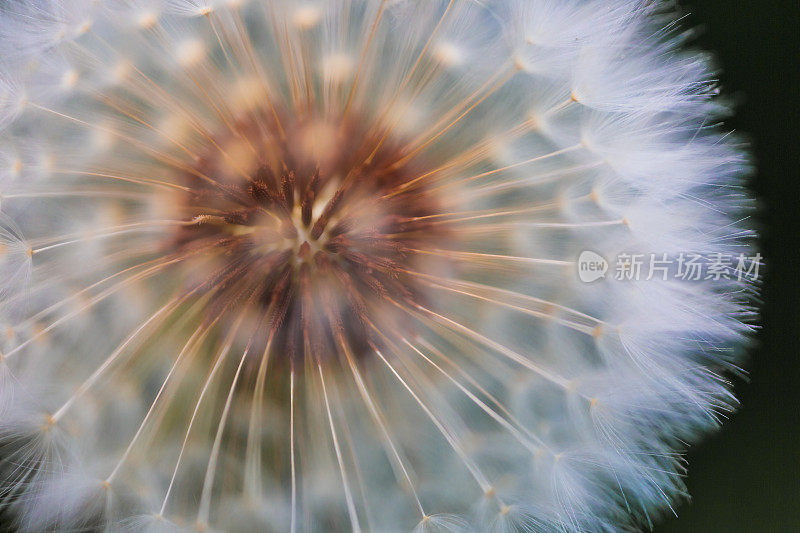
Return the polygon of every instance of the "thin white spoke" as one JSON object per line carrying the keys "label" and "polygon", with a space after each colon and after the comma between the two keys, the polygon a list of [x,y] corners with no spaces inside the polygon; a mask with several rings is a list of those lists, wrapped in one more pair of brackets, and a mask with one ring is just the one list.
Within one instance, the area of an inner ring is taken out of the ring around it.
{"label": "thin white spoke", "polygon": [[[531,452],[534,453],[539,449],[528,439],[512,424],[507,419],[500,415],[474,394],[439,365],[426,355],[406,338],[402,338],[403,343],[407,345],[411,350],[432,366],[443,375],[460,390],[474,403],[491,417],[499,424],[510,433],[524,446]],[[545,444],[537,437],[536,444],[541,445]]]}
{"label": "thin white spoke", "polygon": [[192,292],[179,297],[174,298],[149,317],[134,330],[94,372],[52,416],[54,421],[58,422],[78,398],[85,394],[131,344],[149,325],[163,314],[172,312],[191,296]]}
{"label": "thin white spoke", "polygon": [[204,480],[200,503],[198,511],[197,522],[203,525],[207,524],[210,512],[211,494],[219,456],[222,438],[227,422],[236,387],[237,387],[241,372],[250,350],[253,339],[252,336],[242,355],[230,388],[227,396],[213,444]]}
{"label": "thin white spoke", "polygon": [[176,370],[195,343],[200,344],[211,329],[219,319],[219,317],[206,327],[202,323],[191,335],[178,355],[163,382],[156,396],[141,423],[122,456],[110,474],[106,479],[106,483],[110,484],[113,480],[129,456],[155,411],[156,407]]}
{"label": "thin white spoke", "polygon": [[327,390],[325,383],[324,374],[321,363],[317,363],[325,404],[332,438],[339,468],[349,516],[353,532],[360,533],[361,529],[344,464],[340,447],[332,415]]}
{"label": "thin white spoke", "polygon": [[295,445],[295,372],[292,362],[292,368],[290,372],[290,455],[291,477],[291,518],[290,533],[296,533],[297,519],[297,489],[296,468]]}
{"label": "thin white spoke", "polygon": [[[569,388],[570,382],[566,379],[553,373],[536,364],[527,358],[499,343],[480,334],[464,325],[424,307],[416,304],[415,308],[422,313],[431,317],[436,322],[456,332],[460,333],[466,337],[498,353],[528,369],[551,382],[565,389]],[[400,308],[419,319],[418,315],[400,304],[391,300],[396,305]]]}
{"label": "thin white spoke", "polygon": [[427,515],[423,507],[413,481],[395,444],[384,421],[384,418],[379,407],[370,395],[362,376],[354,359],[343,339],[340,336],[340,344],[345,354],[349,366],[353,374],[356,383],[363,400],[389,449],[390,454],[400,469],[405,480],[410,490],[423,519]]}
{"label": "thin white spoke", "polygon": [[48,333],[62,324],[74,318],[125,287],[131,284],[145,279],[153,275],[163,268],[172,264],[179,262],[183,258],[179,258],[151,267],[120,282],[102,292],[77,309],[56,320],[17,346],[12,350],[4,355],[8,358],[22,350],[37,339]]}
{"label": "thin white spoke", "polygon": [[173,472],[165,495],[162,504],[159,514],[164,515],[167,503],[175,482],[186,447],[199,410],[207,392],[219,369],[226,359],[235,339],[235,335],[238,331],[240,326],[246,315],[242,313],[229,334],[202,388],[193,410]]}

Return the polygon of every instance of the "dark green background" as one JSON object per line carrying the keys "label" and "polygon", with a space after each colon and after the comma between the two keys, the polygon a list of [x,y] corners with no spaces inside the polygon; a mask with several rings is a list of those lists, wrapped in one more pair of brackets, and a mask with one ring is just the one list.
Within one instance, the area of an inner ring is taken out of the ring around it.
{"label": "dark green background", "polygon": [[800,0],[690,0],[680,3],[688,16],[684,24],[701,26],[700,46],[715,53],[722,71],[721,78],[724,93],[736,99],[736,115],[727,124],[751,142],[757,170],[750,183],[761,203],[758,219],[762,234],[761,247],[768,266],[763,293],[762,326],[746,367],[750,371],[749,382],[741,380],[735,386],[743,407],[725,426],[724,430],[693,449],[689,455],[689,487],[693,500],[677,509],[679,515],[656,529],[656,533],[709,532],[800,532],[800,330],[800,290],[800,248],[798,244],[800,201],[800,161],[797,130],[800,126],[800,60]]}

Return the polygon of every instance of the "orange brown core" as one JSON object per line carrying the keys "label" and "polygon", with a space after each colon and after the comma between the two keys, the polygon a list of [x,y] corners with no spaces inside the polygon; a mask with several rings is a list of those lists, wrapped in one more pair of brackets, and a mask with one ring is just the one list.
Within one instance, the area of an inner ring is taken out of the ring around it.
{"label": "orange brown core", "polygon": [[314,363],[338,355],[361,357],[381,342],[378,332],[402,335],[413,334],[411,313],[418,306],[427,304],[418,273],[440,269],[423,250],[439,248],[446,237],[434,221],[441,202],[421,186],[404,187],[425,171],[413,164],[397,165],[404,153],[388,139],[372,138],[354,121],[345,126],[308,121],[269,126],[267,119],[239,121],[231,133],[214,139],[214,145],[183,178],[187,191],[177,199],[182,218],[196,222],[183,227],[170,239],[171,248],[189,257],[187,276],[199,279],[201,290],[209,296],[208,320],[236,315],[241,306],[255,318],[260,344],[276,347],[275,352]]}

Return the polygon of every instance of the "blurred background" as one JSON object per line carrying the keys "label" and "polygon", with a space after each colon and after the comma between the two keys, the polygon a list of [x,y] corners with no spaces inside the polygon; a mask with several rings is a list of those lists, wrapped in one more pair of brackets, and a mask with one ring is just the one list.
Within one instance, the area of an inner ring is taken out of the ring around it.
{"label": "blurred background", "polygon": [[745,367],[749,372],[749,379],[736,381],[736,391],[743,407],[725,425],[722,431],[693,448],[689,456],[689,488],[693,501],[676,509],[678,515],[656,528],[656,533],[717,532],[729,533],[800,532],[800,306],[800,141],[797,133],[800,123],[800,0],[684,0],[679,3],[686,16],[684,26],[700,26],[699,46],[715,53],[722,71],[721,81],[724,94],[734,99],[737,114],[726,125],[751,142],[756,171],[749,181],[761,204],[757,219],[762,234],[761,251],[767,264],[763,289],[762,327]]}

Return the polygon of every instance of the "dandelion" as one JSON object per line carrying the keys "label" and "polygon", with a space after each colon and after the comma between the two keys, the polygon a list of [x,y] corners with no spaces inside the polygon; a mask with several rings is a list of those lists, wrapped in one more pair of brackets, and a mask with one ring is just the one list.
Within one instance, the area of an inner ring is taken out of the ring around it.
{"label": "dandelion", "polygon": [[0,26],[0,521],[17,530],[124,531],[604,531],[646,528],[684,497],[682,450],[736,405],[725,377],[736,370],[735,346],[747,335],[749,281],[729,276],[691,283],[659,276],[645,281],[582,283],[576,260],[585,249],[606,258],[619,254],[740,254],[751,236],[741,214],[749,202],[738,186],[746,162],[740,147],[717,127],[727,108],[719,102],[708,57],[682,49],[686,39],[668,6],[645,0],[76,0],[2,3]]}

